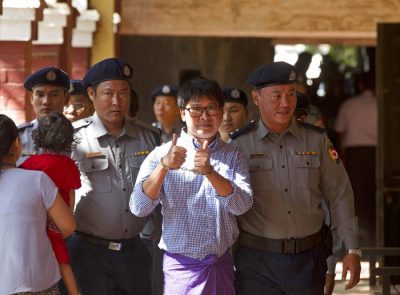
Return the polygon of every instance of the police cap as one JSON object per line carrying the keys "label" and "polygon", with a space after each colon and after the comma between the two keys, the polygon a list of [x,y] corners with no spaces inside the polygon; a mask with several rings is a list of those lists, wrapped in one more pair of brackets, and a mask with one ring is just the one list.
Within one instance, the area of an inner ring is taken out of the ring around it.
{"label": "police cap", "polygon": [[31,92],[34,87],[42,85],[51,85],[58,86],[68,91],[70,85],[69,82],[69,78],[68,74],[61,70],[55,67],[45,67],[33,73],[27,77],[24,83],[24,87]]}
{"label": "police cap", "polygon": [[83,82],[82,80],[70,80],[70,87],[68,91],[70,95],[83,95],[88,96],[87,89],[84,87]]}
{"label": "police cap", "polygon": [[285,62],[281,61],[264,65],[259,67],[250,74],[247,80],[247,83],[257,89],[269,86],[287,84],[296,84],[296,72],[295,67]]}
{"label": "police cap", "polygon": [[247,107],[248,102],[248,98],[246,94],[243,90],[237,88],[233,88],[227,87],[223,89],[224,102],[234,102],[242,104],[245,107]]}
{"label": "police cap", "polygon": [[156,97],[159,96],[171,96],[176,98],[179,89],[178,86],[169,84],[165,84],[165,85],[158,86],[157,88],[152,91],[149,97],[154,102]]}
{"label": "police cap", "polygon": [[105,81],[114,80],[125,80],[129,81],[132,76],[133,71],[131,66],[123,60],[116,58],[109,58],[99,62],[91,67],[83,79],[83,83],[86,88],[92,85],[95,85]]}

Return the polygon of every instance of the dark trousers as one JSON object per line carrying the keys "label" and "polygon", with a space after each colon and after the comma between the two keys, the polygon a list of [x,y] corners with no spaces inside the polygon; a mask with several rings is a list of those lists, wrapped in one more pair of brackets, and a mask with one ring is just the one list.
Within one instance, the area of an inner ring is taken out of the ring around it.
{"label": "dark trousers", "polygon": [[361,246],[375,246],[375,224],[376,220],[375,205],[376,182],[375,177],[375,160],[376,154],[375,147],[371,146],[361,146],[359,147],[352,147],[346,148],[345,154],[346,160],[345,165],[353,188],[355,203],[355,212],[358,219],[360,230],[360,242]]}
{"label": "dark trousers", "polygon": [[142,240],[146,246],[151,256],[152,261],[151,266],[151,280],[152,290],[151,295],[162,295],[164,290],[164,282],[163,263],[163,259],[164,251],[159,248],[158,245],[159,241],[155,241],[143,238]]}
{"label": "dark trousers", "polygon": [[324,291],[325,278],[327,267],[323,245],[321,244],[300,254],[286,255],[244,247],[240,247],[235,257],[236,275],[236,284],[237,294],[242,295],[253,295],[258,294],[279,295],[283,294],[288,295],[322,295]]}
{"label": "dark trousers", "polygon": [[103,246],[91,244],[74,235],[69,242],[71,248],[70,253],[71,265],[73,269],[75,276],[82,291],[83,295],[149,295],[151,291],[150,280],[150,276],[151,258],[143,242],[139,238],[136,243],[131,243],[125,247],[120,251],[109,250]]}

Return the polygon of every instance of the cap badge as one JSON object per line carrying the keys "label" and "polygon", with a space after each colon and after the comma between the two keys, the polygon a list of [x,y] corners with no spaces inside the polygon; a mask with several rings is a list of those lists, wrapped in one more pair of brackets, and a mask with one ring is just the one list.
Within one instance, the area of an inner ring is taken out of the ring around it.
{"label": "cap badge", "polygon": [[240,97],[240,93],[238,89],[233,89],[231,92],[231,97],[235,99],[239,99]]}
{"label": "cap badge", "polygon": [[49,71],[46,75],[46,79],[49,81],[55,81],[56,79],[56,75],[54,71]]}
{"label": "cap badge", "polygon": [[123,71],[125,75],[126,76],[128,77],[129,75],[130,77],[131,71],[128,65],[126,65],[123,67]]}
{"label": "cap badge", "polygon": [[169,86],[168,85],[164,85],[162,88],[162,90],[161,90],[163,94],[167,94],[171,92],[171,90]]}
{"label": "cap badge", "polygon": [[295,81],[296,79],[296,73],[293,71],[292,70],[289,74],[289,81]]}

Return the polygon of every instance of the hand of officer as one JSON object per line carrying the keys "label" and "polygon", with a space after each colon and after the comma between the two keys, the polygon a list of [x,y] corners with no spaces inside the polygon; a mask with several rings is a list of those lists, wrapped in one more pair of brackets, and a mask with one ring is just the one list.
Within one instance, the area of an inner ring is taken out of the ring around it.
{"label": "hand of officer", "polygon": [[173,135],[172,142],[171,146],[166,156],[162,157],[162,161],[165,166],[172,170],[175,169],[179,169],[185,161],[186,155],[186,148],[179,146],[176,145],[178,136],[174,133]]}
{"label": "hand of officer", "polygon": [[326,275],[325,284],[325,288],[324,295],[332,295],[335,285],[335,274],[331,274],[327,273]]}
{"label": "hand of officer", "polygon": [[197,150],[195,154],[194,163],[195,168],[198,172],[202,174],[207,175],[211,173],[213,168],[210,163],[210,154],[208,148],[208,142],[207,140],[203,142],[202,147],[202,148]]}
{"label": "hand of officer", "polygon": [[347,290],[352,288],[356,285],[357,285],[360,280],[360,274],[361,270],[360,257],[354,254],[348,254],[344,257],[343,262],[342,280],[346,280],[347,273],[349,270],[350,274],[350,278],[348,284],[346,284],[345,289]]}

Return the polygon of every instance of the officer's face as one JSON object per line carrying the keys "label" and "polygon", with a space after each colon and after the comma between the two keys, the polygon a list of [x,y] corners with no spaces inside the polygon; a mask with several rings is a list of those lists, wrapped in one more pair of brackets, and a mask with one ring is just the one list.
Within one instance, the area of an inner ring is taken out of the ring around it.
{"label": "officer's face", "polygon": [[33,107],[36,116],[40,119],[45,116],[52,112],[58,112],[62,113],[64,105],[68,103],[69,94],[65,92],[65,91],[62,87],[50,85],[40,85],[34,87],[30,93],[30,101]]}
{"label": "officer's face", "polygon": [[130,86],[128,81],[122,80],[111,80],[102,82],[97,85],[96,94],[91,86],[88,89],[88,93],[90,97],[93,102],[94,107],[97,114],[103,123],[106,127],[121,128],[123,125],[125,116],[127,115],[129,109],[130,99]]}
{"label": "officer's face", "polygon": [[69,102],[64,108],[64,114],[67,118],[69,121],[73,122],[77,120],[91,116],[93,113],[94,109],[92,101],[86,96],[81,94],[77,94],[79,95],[71,95]]}
{"label": "officer's face", "polygon": [[254,90],[252,93],[252,97],[254,102],[259,108],[263,122],[271,130],[279,133],[283,132],[290,124],[296,105],[296,90],[294,84],[286,84],[284,85],[278,85],[265,87],[259,90]]}
{"label": "officer's face", "polygon": [[[212,100],[207,97],[202,97],[195,101],[190,101],[187,105],[184,110],[181,110],[181,117],[184,122],[186,122],[188,134],[196,138],[199,142],[203,142],[203,140],[209,140],[210,143],[215,137],[217,133],[222,120],[222,108],[216,100]],[[187,110],[191,107],[191,111]],[[192,114],[197,111],[197,114]],[[208,107],[208,110],[204,109]],[[201,115],[198,114],[201,112]]]}
{"label": "officer's face", "polygon": [[219,129],[220,132],[223,133],[228,134],[233,131],[243,126],[247,119],[247,110],[242,104],[234,102],[226,102],[224,103],[223,112],[223,118],[222,123]]}
{"label": "officer's face", "polygon": [[171,96],[157,96],[155,99],[153,107],[155,116],[157,121],[161,123],[161,125],[167,124],[168,125],[172,124],[178,120],[179,116],[179,108],[177,104],[176,98],[175,98]]}

